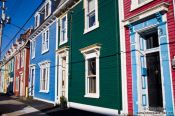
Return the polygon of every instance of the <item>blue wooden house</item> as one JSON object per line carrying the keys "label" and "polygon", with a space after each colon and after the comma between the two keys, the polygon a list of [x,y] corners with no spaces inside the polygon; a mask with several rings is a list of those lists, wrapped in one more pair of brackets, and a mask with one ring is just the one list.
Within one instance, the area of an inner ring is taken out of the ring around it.
{"label": "blue wooden house", "polygon": [[54,15],[53,14],[54,9],[55,11],[56,6],[59,2],[60,1],[49,0],[45,0],[43,4],[41,5],[39,9],[35,14],[35,22],[34,31],[29,38],[30,38],[31,43],[30,58],[30,66],[29,85],[29,96],[31,96],[35,99],[43,101],[50,103],[55,103],[55,55],[56,43],[55,45],[56,37],[56,19]]}

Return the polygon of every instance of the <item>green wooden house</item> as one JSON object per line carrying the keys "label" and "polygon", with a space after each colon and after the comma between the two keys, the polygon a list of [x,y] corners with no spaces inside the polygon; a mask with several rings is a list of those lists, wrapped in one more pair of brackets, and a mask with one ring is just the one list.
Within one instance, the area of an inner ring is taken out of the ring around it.
{"label": "green wooden house", "polygon": [[59,101],[57,102],[60,103],[60,98],[65,97],[69,107],[105,114],[119,114],[122,109],[122,103],[121,80],[121,66],[120,53],[119,20],[118,5],[118,1],[114,0],[68,0],[61,5],[54,13],[57,18],[57,22],[56,63],[56,73],[55,90],[56,94],[55,101]]}

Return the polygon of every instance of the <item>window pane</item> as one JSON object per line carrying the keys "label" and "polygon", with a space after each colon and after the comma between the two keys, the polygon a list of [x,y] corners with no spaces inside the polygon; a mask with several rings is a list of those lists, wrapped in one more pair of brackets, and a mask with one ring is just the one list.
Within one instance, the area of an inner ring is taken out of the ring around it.
{"label": "window pane", "polygon": [[35,19],[35,25],[37,28],[38,24],[38,16],[36,16]]}
{"label": "window pane", "polygon": [[146,48],[149,49],[154,48],[159,46],[158,35],[157,31],[153,32],[149,34],[148,33],[145,37],[146,43]]}
{"label": "window pane", "polygon": [[92,12],[95,8],[95,0],[88,0],[88,13]]}
{"label": "window pane", "polygon": [[48,46],[49,42],[48,44],[49,35],[49,31],[47,29],[46,34],[46,49],[48,49]]}
{"label": "window pane", "polygon": [[66,25],[67,21],[66,23],[66,18],[65,16],[62,20],[61,31],[61,38],[63,43],[66,39],[66,30],[67,32],[66,28]]}
{"label": "window pane", "polygon": [[46,6],[46,16],[48,16],[49,12],[49,3],[47,3]]}
{"label": "window pane", "polygon": [[91,27],[95,25],[95,11],[93,12],[92,13],[88,15],[89,19],[89,27]]}
{"label": "window pane", "polygon": [[96,77],[90,77],[88,78],[89,80],[89,93],[96,93]]}
{"label": "window pane", "polygon": [[43,72],[43,90],[46,90],[45,85],[46,87],[46,69],[44,67]]}
{"label": "window pane", "polygon": [[88,60],[88,76],[95,75],[96,75],[96,58],[92,58]]}
{"label": "window pane", "polygon": [[138,0],[139,5],[140,4],[148,0]]}

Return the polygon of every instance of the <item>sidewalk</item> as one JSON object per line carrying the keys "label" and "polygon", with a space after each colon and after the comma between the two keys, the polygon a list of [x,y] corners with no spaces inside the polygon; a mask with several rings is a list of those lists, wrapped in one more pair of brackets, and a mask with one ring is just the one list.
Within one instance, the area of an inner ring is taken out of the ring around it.
{"label": "sidewalk", "polygon": [[29,114],[35,113],[35,116],[47,116],[46,114],[35,108],[21,102],[17,101],[17,99],[4,94],[0,94],[0,115],[5,116],[29,116]]}
{"label": "sidewalk", "polygon": [[[34,115],[32,116],[43,115],[56,116],[60,115],[58,116],[72,116],[70,115],[77,116],[102,116],[102,115],[90,112],[80,110],[71,108],[63,109],[59,108],[59,106],[55,106],[52,104],[41,101],[36,100],[32,99],[29,99],[23,100],[19,98],[14,96],[10,96],[11,99],[15,99],[15,100],[33,108],[37,110],[34,112],[28,113],[24,115],[24,114],[21,116],[29,116]],[[42,111],[42,115],[41,113]]]}

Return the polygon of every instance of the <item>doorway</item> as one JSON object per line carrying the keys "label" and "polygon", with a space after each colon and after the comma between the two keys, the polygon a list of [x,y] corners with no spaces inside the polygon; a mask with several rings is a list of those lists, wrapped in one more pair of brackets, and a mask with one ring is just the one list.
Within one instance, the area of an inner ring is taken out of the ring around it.
{"label": "doorway", "polygon": [[30,80],[29,93],[30,96],[34,96],[34,80],[35,72],[35,68],[33,67],[31,67],[30,74]]}
{"label": "doorway", "polygon": [[66,97],[66,83],[67,85],[66,80],[66,71],[67,73],[66,68],[66,57],[63,57],[62,60],[62,72],[61,81],[62,79],[61,84],[62,96]]}
{"label": "doorway", "polygon": [[163,99],[162,86],[162,82],[161,78],[162,78],[161,74],[160,57],[159,42],[158,29],[156,28],[152,28],[154,29],[151,29],[142,33],[142,36],[144,40],[144,48],[145,58],[146,62],[145,63],[147,70],[147,90],[148,102],[148,106],[150,111],[158,111],[162,110],[163,106]]}
{"label": "doorway", "polygon": [[163,104],[162,89],[161,71],[160,66],[160,59],[159,52],[153,52],[155,53],[150,53],[146,55],[146,59],[147,71],[147,75],[148,87],[148,91],[149,105],[149,109],[152,110],[156,110],[163,108]]}

